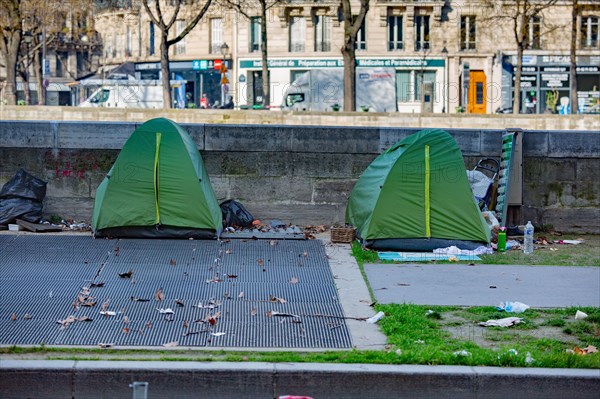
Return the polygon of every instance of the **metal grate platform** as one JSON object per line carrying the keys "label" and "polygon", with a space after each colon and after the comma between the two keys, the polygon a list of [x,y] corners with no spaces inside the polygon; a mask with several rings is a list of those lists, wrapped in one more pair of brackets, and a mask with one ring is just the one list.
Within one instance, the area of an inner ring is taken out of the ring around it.
{"label": "metal grate platform", "polygon": [[[256,348],[351,348],[351,340],[324,249],[319,241],[289,240],[233,240],[229,241],[181,240],[97,240],[83,236],[27,236],[0,240],[0,345],[96,345],[109,342],[115,346],[159,346],[175,341],[181,346]],[[90,287],[90,294],[98,303],[93,307],[73,307],[81,287]],[[55,322],[71,316],[89,318],[94,321],[77,321],[64,328]],[[116,316],[107,317],[100,314],[103,302],[108,302],[107,310],[116,312]],[[220,311],[216,326],[200,321]],[[165,295],[163,301],[156,301],[155,295],[159,287]],[[159,313],[160,308],[173,310],[175,314],[169,316]],[[269,312],[287,313],[298,317],[272,316]],[[118,274],[130,272],[131,278],[122,278]],[[211,304],[217,304],[215,309],[205,308]],[[24,314],[29,314],[32,319],[24,320]],[[17,314],[17,320],[10,319],[13,314]],[[184,306],[177,305],[176,300],[183,302]],[[92,287],[92,282],[103,286]]]}

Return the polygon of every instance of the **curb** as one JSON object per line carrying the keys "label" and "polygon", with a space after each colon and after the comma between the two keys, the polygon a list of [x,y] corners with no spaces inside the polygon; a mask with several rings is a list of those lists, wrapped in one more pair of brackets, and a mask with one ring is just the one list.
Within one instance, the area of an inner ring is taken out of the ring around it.
{"label": "curb", "polygon": [[148,398],[163,398],[167,397],[188,398],[208,397],[212,399],[231,398],[276,398],[283,395],[304,395],[314,398],[344,398],[353,399],[399,397],[424,398],[504,398],[508,397],[545,398],[596,398],[600,388],[600,370],[576,369],[508,368],[455,366],[435,366],[291,363],[232,363],[97,361],[55,361],[3,360],[0,365],[0,396],[5,399],[31,397],[42,399],[63,397],[76,398],[132,398],[132,391],[128,384],[135,382],[148,382]]}

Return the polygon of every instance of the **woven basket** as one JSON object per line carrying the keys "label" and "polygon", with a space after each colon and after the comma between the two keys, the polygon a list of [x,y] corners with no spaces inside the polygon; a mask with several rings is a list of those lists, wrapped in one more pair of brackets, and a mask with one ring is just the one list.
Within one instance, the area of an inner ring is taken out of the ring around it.
{"label": "woven basket", "polygon": [[350,227],[333,227],[330,229],[331,235],[331,242],[338,243],[350,243],[354,240],[356,232],[354,227],[348,226]]}

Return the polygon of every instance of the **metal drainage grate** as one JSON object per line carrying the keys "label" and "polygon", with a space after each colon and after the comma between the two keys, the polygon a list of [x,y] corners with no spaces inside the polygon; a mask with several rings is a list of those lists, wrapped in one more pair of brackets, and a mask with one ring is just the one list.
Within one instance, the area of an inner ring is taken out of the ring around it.
{"label": "metal drainage grate", "polygon": [[[180,346],[294,348],[350,348],[351,340],[323,247],[319,241],[287,241],[233,240],[228,242],[190,240],[97,240],[81,237],[53,237],[23,236],[11,244],[10,262],[1,267],[0,282],[3,286],[0,304],[0,344],[96,345],[101,342],[121,346],[159,346],[176,340]],[[90,288],[90,294],[99,303],[94,307],[72,307],[82,286],[90,287],[92,282],[103,286]],[[90,318],[94,321],[78,321],[63,329],[55,322],[71,316]],[[220,311],[216,325],[199,322]],[[117,315],[108,317],[100,314],[102,304]],[[158,302],[154,296],[160,287],[165,297]],[[167,316],[158,312],[162,309],[171,308],[175,314]],[[269,315],[269,311],[295,315],[282,317]],[[69,251],[63,262],[57,261],[67,246]],[[118,274],[132,270],[131,278],[122,278]],[[215,309],[200,308],[201,305],[217,304]],[[25,313],[32,315],[31,320],[22,320]],[[17,320],[11,320],[11,314],[17,314]],[[185,305],[178,306],[176,299]]]}

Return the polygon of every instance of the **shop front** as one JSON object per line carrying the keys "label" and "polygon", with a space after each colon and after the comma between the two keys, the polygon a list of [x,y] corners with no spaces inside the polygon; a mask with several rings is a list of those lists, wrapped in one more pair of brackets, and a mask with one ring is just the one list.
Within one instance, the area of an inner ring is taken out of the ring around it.
{"label": "shop front", "polygon": [[[174,107],[179,108],[218,108],[222,106],[226,103],[228,94],[228,85],[224,84],[223,74],[229,74],[228,69],[231,64],[231,60],[210,60],[174,61],[170,63],[171,75],[171,80],[180,80],[185,83],[175,88]],[[155,80],[160,79],[160,63],[140,63],[135,66],[136,74],[136,78],[146,80]]]}
{"label": "shop front", "polygon": [[[570,101],[570,91],[572,86],[569,56],[535,55],[531,56],[523,56],[523,62],[519,94],[521,107],[520,112],[527,114],[554,113],[570,113],[571,106]],[[588,113],[600,104],[600,57],[580,56],[577,60],[576,75],[577,83],[578,113]],[[505,60],[503,71],[505,80],[512,79],[512,96],[515,92],[514,81],[514,66],[517,62],[515,55]],[[506,107],[512,104],[512,99],[503,98]]]}
{"label": "shop front", "polygon": [[[396,100],[399,112],[440,112],[444,109],[443,92],[445,73],[445,59],[401,58],[389,59],[367,58],[357,58],[357,68],[391,68],[395,69],[396,91]],[[343,76],[343,62],[342,58],[318,59],[281,59],[270,59],[268,63],[271,91],[271,108],[277,109],[281,106],[286,89],[295,81],[298,76],[308,71],[316,69],[338,69]],[[255,59],[239,59],[237,81],[240,106],[250,106],[262,104],[262,61]],[[331,90],[336,90],[343,95],[343,87],[335,88],[331,87]]]}

